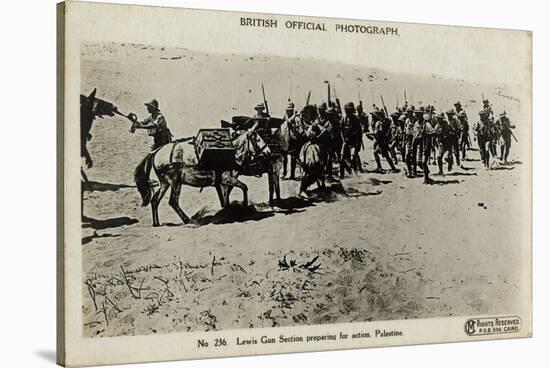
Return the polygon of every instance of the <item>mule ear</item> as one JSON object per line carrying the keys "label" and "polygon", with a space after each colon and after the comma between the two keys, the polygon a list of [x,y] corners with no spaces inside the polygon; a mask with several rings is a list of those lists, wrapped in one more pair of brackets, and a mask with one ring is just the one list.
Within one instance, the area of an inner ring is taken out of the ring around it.
{"label": "mule ear", "polygon": [[94,99],[95,97],[97,88],[94,88],[94,89],[88,97],[88,99]]}

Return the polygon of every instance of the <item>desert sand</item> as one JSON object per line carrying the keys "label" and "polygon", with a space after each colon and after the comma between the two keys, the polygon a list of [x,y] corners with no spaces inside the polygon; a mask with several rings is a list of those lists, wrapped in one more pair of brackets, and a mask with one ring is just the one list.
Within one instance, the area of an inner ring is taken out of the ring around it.
{"label": "desert sand", "polygon": [[[151,140],[144,131],[129,133],[130,121],[118,116],[95,120],[89,147],[95,165],[86,171],[91,183],[84,195],[84,222],[82,227],[84,336],[109,336],[398,319],[508,313],[518,307],[519,298],[526,294],[525,269],[516,266],[529,245],[521,243],[529,229],[521,212],[528,208],[530,197],[522,196],[529,184],[529,129],[516,129],[519,145],[513,141],[509,164],[490,171],[483,169],[477,150],[470,150],[463,168],[436,178],[435,185],[422,185],[422,178],[408,179],[401,173],[351,175],[322,191],[311,186],[312,200],[297,198],[299,182],[281,180],[283,201],[272,207],[268,205],[267,178],[241,177],[248,186],[251,206],[242,208],[240,190],[233,191],[231,207],[221,211],[214,188],[183,188],[179,204],[195,222],[183,226],[165,198],[160,207],[161,228],[152,228],[150,208],[141,207],[141,199],[132,181],[133,169],[150,150]],[[310,89],[313,104],[326,100],[326,80],[330,80],[342,102],[363,100],[364,106],[379,105],[381,93],[391,111],[403,98],[404,89],[413,103],[433,104],[440,110],[448,110],[457,99],[463,102],[472,126],[480,106],[481,92],[490,99],[497,113],[505,109],[513,122],[519,125],[528,107],[514,95],[514,86],[479,84],[474,81],[444,79],[440,76],[387,73],[381,69],[358,67],[348,64],[253,55],[225,55],[132,44],[91,44],[82,46],[81,73],[81,93],[86,94],[97,87],[97,97],[113,102],[123,113],[134,112],[145,118],[144,102],[156,97],[175,137],[194,136],[199,128],[218,127],[221,119],[228,120],[234,115],[248,115],[262,99],[260,82],[264,84],[272,115],[282,116],[289,97],[301,108]],[[360,153],[366,170],[375,169],[371,142],[365,138],[366,149]]]}

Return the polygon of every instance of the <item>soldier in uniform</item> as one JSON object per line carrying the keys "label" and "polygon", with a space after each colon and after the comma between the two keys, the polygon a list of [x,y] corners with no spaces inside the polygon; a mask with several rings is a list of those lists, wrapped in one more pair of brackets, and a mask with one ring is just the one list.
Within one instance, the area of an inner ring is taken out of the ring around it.
{"label": "soldier in uniform", "polygon": [[416,176],[416,170],[415,159],[416,153],[414,149],[414,130],[415,118],[413,114],[413,110],[410,106],[406,111],[405,127],[404,129],[406,162],[407,170],[406,177],[412,178]]}
{"label": "soldier in uniform", "polygon": [[462,159],[466,161],[466,151],[469,146],[469,126],[466,113],[462,109],[458,114],[460,132],[459,139],[460,150],[462,153]]}
{"label": "soldier in uniform", "polygon": [[385,115],[383,111],[379,110],[373,114],[374,122],[374,127],[372,135],[372,139],[374,140],[374,156],[377,166],[376,172],[384,173],[384,171],[381,165],[380,155],[385,158],[391,168],[392,172],[398,172],[390,156],[389,151],[389,133],[391,122],[387,120]]}
{"label": "soldier in uniform", "polygon": [[427,113],[423,117],[423,123],[420,135],[423,140],[422,149],[423,147],[423,154],[422,167],[424,179],[424,184],[432,184],[433,180],[429,176],[430,171],[428,166],[430,157],[432,151],[432,147],[434,139],[435,130],[432,124],[432,115]]}
{"label": "soldier in uniform", "polygon": [[254,108],[256,112],[255,113],[254,118],[264,118],[269,117],[269,113],[268,115],[265,111],[265,106],[263,103],[259,103],[259,104],[254,107],[256,108]]}
{"label": "soldier in uniform", "polygon": [[511,145],[511,138],[513,134],[511,129],[515,129],[515,125],[512,125],[509,119],[506,115],[506,111],[500,114],[498,121],[497,121],[500,127],[500,160],[506,163],[508,162],[507,160],[509,153]]}
{"label": "soldier in uniform", "polygon": [[369,131],[369,122],[368,115],[364,112],[363,107],[361,101],[357,107],[357,115],[363,131],[363,133],[368,133]]}
{"label": "soldier in uniform", "polygon": [[443,158],[447,153],[448,171],[451,171],[452,167],[453,153],[452,154],[453,149],[451,135],[451,129],[450,125],[447,121],[443,112],[440,112],[436,117],[437,122],[435,128],[435,134],[437,135],[438,143],[438,157],[437,161],[439,170],[437,175],[443,175]]}
{"label": "soldier in uniform", "polygon": [[[458,119],[455,115],[454,109],[453,111],[452,109],[447,111],[447,115],[450,128],[450,134],[449,138],[452,151],[456,160],[457,166],[460,166],[460,149],[459,140],[461,131],[460,127],[460,123]],[[452,170],[452,156],[451,159],[450,166]]]}
{"label": "soldier in uniform", "polygon": [[[295,180],[296,163],[297,164],[296,158],[299,153],[300,149],[304,142],[304,134],[298,114],[296,112],[294,103],[290,102],[289,103],[286,109],[284,119],[287,124],[291,134],[295,138],[290,140],[287,152],[283,158],[283,179]],[[290,156],[290,177],[286,179],[288,162],[288,156]]]}
{"label": "soldier in uniform", "polygon": [[344,178],[344,170],[347,170],[350,175],[352,167],[356,173],[357,171],[357,167],[352,158],[355,157],[355,152],[360,142],[362,130],[359,120],[355,114],[356,111],[353,102],[349,102],[344,107],[345,114],[342,118],[340,124],[341,128],[342,140],[343,141],[340,158],[340,178]]}
{"label": "soldier in uniform", "polygon": [[402,130],[399,121],[400,113],[396,111],[390,114],[391,118],[391,123],[389,133],[389,152],[395,164],[398,164],[396,149],[400,151],[401,143]]}
{"label": "soldier in uniform", "polygon": [[486,112],[487,112],[489,121],[494,121],[494,114],[492,108],[488,99],[484,99],[483,102],[483,106],[482,110]]}
{"label": "soldier in uniform", "polygon": [[489,168],[490,148],[491,141],[492,137],[492,129],[491,124],[489,118],[489,112],[485,110],[479,111],[480,120],[474,124],[473,128],[476,135],[477,140],[481,159],[484,165],[487,169]]}
{"label": "soldier in uniform", "polygon": [[[169,129],[168,129],[166,121],[163,115],[160,111],[158,102],[155,98],[150,101],[145,103],[145,105],[150,115],[142,121],[134,120],[131,129],[132,133],[136,129],[147,129],[149,136],[153,137],[153,144],[151,149],[155,150],[160,147],[171,142],[172,135]],[[136,116],[133,114],[129,114],[129,116]]]}

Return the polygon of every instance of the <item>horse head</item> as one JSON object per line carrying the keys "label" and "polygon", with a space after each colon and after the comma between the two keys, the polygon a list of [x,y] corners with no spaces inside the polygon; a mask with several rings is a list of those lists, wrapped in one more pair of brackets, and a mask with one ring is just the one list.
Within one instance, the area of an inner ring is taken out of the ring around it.
{"label": "horse head", "polygon": [[268,146],[256,131],[257,125],[256,123],[253,127],[243,132],[236,133],[233,139],[233,145],[236,149],[235,158],[236,156],[236,162],[239,166],[255,162],[261,157],[269,156],[272,153]]}

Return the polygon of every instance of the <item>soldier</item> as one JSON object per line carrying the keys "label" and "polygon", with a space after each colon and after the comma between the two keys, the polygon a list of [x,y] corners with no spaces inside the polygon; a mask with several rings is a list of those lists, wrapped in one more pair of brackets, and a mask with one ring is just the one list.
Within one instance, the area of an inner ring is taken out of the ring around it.
{"label": "soldier", "polygon": [[463,112],[466,117],[466,113],[462,106],[460,101],[456,101],[458,102],[454,103],[454,111],[457,116],[461,113]]}
{"label": "soldier", "polygon": [[337,146],[335,136],[336,131],[333,124],[329,118],[329,114],[334,114],[335,112],[333,107],[328,108],[327,104],[323,102],[318,106],[318,117],[312,126],[312,131],[316,132],[314,139],[319,143],[322,149],[321,152],[325,166],[325,173],[329,179],[332,179],[332,166],[334,153]]}
{"label": "soldier", "polygon": [[515,125],[512,125],[509,119],[506,115],[505,111],[501,113],[497,122],[499,123],[500,127],[500,160],[506,163],[508,162],[507,160],[509,153],[511,145],[511,137],[514,135],[511,129],[515,129]]}
{"label": "soldier", "polygon": [[254,116],[254,118],[264,118],[269,117],[269,113],[268,115],[265,111],[265,107],[264,103],[259,103],[259,104],[254,107],[256,108],[254,108],[256,112]]}
{"label": "soldier", "polygon": [[446,153],[447,155],[448,171],[452,171],[452,164],[453,160],[452,153],[453,148],[452,144],[451,133],[451,129],[450,125],[445,118],[445,114],[441,112],[436,117],[437,122],[435,128],[435,134],[437,135],[438,145],[438,157],[437,161],[439,170],[437,175],[443,175],[443,158]]}
{"label": "soldier", "polygon": [[[293,139],[290,139],[287,154],[284,155],[283,160],[283,179],[295,180],[295,174],[297,161],[296,158],[299,153],[300,149],[304,142],[304,134],[299,117],[295,110],[295,105],[290,101],[286,109],[284,119],[288,126],[288,128]],[[290,177],[286,178],[288,162],[288,156],[290,156]]]}
{"label": "soldier", "polygon": [[357,168],[352,159],[355,155],[355,152],[359,144],[359,140],[361,139],[362,129],[359,120],[355,114],[356,111],[353,102],[349,102],[344,106],[345,116],[342,117],[340,125],[341,127],[343,145],[342,146],[340,160],[340,178],[344,178],[344,170],[347,170],[350,175],[351,173],[352,167],[357,174]]}
{"label": "soldier", "polygon": [[374,122],[374,127],[372,135],[374,142],[373,149],[374,147],[374,156],[377,166],[376,172],[384,173],[384,171],[381,165],[380,156],[381,155],[385,158],[391,168],[392,172],[398,172],[390,156],[389,151],[389,132],[391,123],[386,117],[383,111],[379,110],[373,114]]}
{"label": "soldier", "polygon": [[435,130],[432,124],[432,115],[428,114],[424,114],[423,119],[423,124],[422,129],[420,134],[423,140],[422,149],[423,147],[423,154],[422,167],[424,179],[423,184],[432,184],[433,180],[429,176],[430,171],[428,165],[430,157],[432,151],[432,147],[434,138]]}
{"label": "soldier", "polygon": [[421,133],[423,125],[423,109],[414,111],[413,125],[412,130],[413,134],[411,154],[410,158],[412,166],[413,174],[414,178],[417,174],[417,166],[422,165],[423,159],[422,160],[423,153],[422,144],[423,146],[423,141]]}
{"label": "soldier", "polygon": [[[166,121],[163,115],[160,111],[157,99],[153,99],[145,104],[150,115],[142,121],[133,120],[132,131],[136,129],[148,129],[148,135],[153,137],[153,144],[151,148],[153,151],[166,144],[171,142],[172,135],[169,129],[168,129]],[[136,116],[133,114],[129,114],[129,116]]]}
{"label": "soldier", "polygon": [[389,131],[389,152],[395,164],[398,164],[396,149],[400,151],[402,131],[399,120],[400,115],[397,111],[390,114],[391,118],[391,123]]}
{"label": "soldier", "polygon": [[404,132],[405,142],[405,149],[407,170],[406,177],[412,178],[416,176],[416,165],[414,164],[415,160],[416,153],[414,150],[414,127],[415,119],[413,114],[413,110],[410,106],[406,111],[406,115]]}
{"label": "soldier", "polygon": [[491,122],[494,121],[494,116],[493,111],[488,99],[483,99],[483,108],[482,110],[488,113],[488,118]]}
{"label": "soldier", "polygon": [[474,124],[473,130],[476,134],[476,138],[478,142],[478,145],[482,162],[487,169],[489,168],[489,161],[491,152],[490,148],[493,131],[489,118],[489,113],[486,109],[479,112],[480,120]]}
{"label": "soldier", "polygon": [[[452,152],[456,160],[457,166],[461,166],[460,163],[460,149],[459,140],[461,131],[460,127],[460,123],[458,119],[455,115],[454,109],[453,111],[452,109],[447,111],[447,115],[450,128],[449,144],[451,145]],[[452,160],[451,162],[451,170],[452,168]]]}
{"label": "soldier", "polygon": [[363,133],[368,133],[369,131],[369,122],[368,115],[364,112],[363,107],[361,101],[357,107],[357,115],[362,128]]}
{"label": "soldier", "polygon": [[333,141],[334,149],[333,156],[336,156],[337,161],[340,162],[340,155],[342,147],[342,136],[340,122],[340,118],[337,109],[333,103],[327,110],[327,116],[328,120],[332,126],[331,135]]}
{"label": "soldier", "polygon": [[458,113],[459,125],[460,132],[459,139],[460,150],[462,153],[462,159],[466,161],[466,151],[469,146],[469,126],[466,113],[463,109]]}

